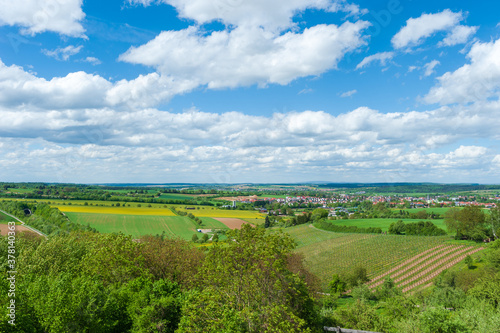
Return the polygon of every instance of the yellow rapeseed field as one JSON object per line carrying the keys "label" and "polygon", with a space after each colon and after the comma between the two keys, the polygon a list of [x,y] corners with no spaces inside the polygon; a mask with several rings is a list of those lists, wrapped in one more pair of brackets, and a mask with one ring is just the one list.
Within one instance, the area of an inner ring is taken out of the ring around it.
{"label": "yellow rapeseed field", "polygon": [[166,208],[158,208],[136,207],[120,207],[98,206],[82,206],[55,205],[61,212],[84,213],[108,214],[131,215],[144,215],[167,216],[176,216],[170,209]]}

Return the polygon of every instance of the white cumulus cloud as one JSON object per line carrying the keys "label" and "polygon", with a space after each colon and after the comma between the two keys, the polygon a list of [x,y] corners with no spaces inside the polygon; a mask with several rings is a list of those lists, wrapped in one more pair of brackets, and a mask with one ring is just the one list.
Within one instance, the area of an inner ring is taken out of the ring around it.
{"label": "white cumulus cloud", "polygon": [[361,34],[368,24],[362,20],[355,23],[345,22],[341,26],[331,25],[317,25],[306,29],[301,33],[288,32],[282,35],[276,35],[259,28],[250,29],[238,28],[231,31],[216,31],[204,37],[197,28],[193,27],[178,31],[164,31],[153,40],[144,45],[131,48],[118,59],[122,61],[154,67],[162,74],[179,79],[191,80],[211,88],[246,86],[256,84],[263,86],[271,83],[286,84],[297,78],[320,74],[335,67],[345,54],[366,43]]}
{"label": "white cumulus cloud", "polygon": [[394,57],[394,53],[392,52],[380,52],[382,53],[377,53],[366,57],[356,66],[356,70],[363,68],[375,61],[379,61],[382,66],[385,66],[387,61],[392,59]]}
{"label": "white cumulus cloud", "polygon": [[463,44],[467,42],[470,38],[470,37],[476,33],[479,27],[475,26],[469,27],[471,26],[465,26],[459,25],[454,27],[451,31],[438,45],[441,46],[453,46],[459,44]]}
{"label": "white cumulus cloud", "polygon": [[457,103],[466,103],[486,99],[497,95],[500,88],[500,39],[497,40],[487,43],[476,42],[472,47],[467,56],[470,60],[470,64],[466,64],[453,72],[448,72],[438,78],[438,84],[431,89],[428,94],[424,97],[424,101],[428,103],[438,103],[442,104]]}
{"label": "white cumulus cloud", "polygon": [[427,38],[440,31],[449,31],[448,36],[439,44],[443,46],[449,46],[466,42],[469,37],[477,30],[476,27],[459,26],[459,23],[465,18],[462,12],[455,13],[448,9],[441,12],[433,14],[423,14],[417,18],[411,18],[406,21],[406,25],[394,36],[391,41],[394,48],[398,49],[415,46],[420,44]]}
{"label": "white cumulus cloud", "polygon": [[48,56],[52,57],[58,60],[66,61],[72,56],[78,54],[83,47],[82,45],[78,46],[69,45],[69,46],[62,48],[58,48],[54,50],[50,50],[44,49],[41,52]]}
{"label": "white cumulus cloud", "polygon": [[106,107],[122,107],[129,108],[154,106],[169,99],[175,95],[184,93],[193,89],[197,84],[191,80],[176,79],[155,73],[140,76],[132,80],[122,80],[115,82],[111,82],[98,75],[86,73],[82,71],[70,73],[63,77],[54,77],[50,79],[40,78],[18,66],[7,66],[0,60],[0,105],[15,107],[23,105],[29,105],[37,109],[85,108]]}
{"label": "white cumulus cloud", "polygon": [[0,25],[18,26],[22,27],[21,32],[32,35],[46,31],[55,32],[63,35],[75,37],[84,37],[84,29],[81,23],[85,16],[82,10],[83,0],[46,1],[30,0],[16,1],[4,0],[0,0]]}
{"label": "white cumulus cloud", "polygon": [[440,62],[436,60],[432,60],[431,62],[425,64],[424,67],[425,71],[424,72],[424,77],[430,76],[431,75],[435,72],[434,69],[434,68],[440,64]]}
{"label": "white cumulus cloud", "polygon": [[152,4],[168,4],[175,7],[181,17],[195,20],[198,24],[202,24],[217,20],[222,22],[227,25],[237,26],[258,27],[263,27],[270,30],[280,30],[294,25],[292,19],[297,13],[302,12],[307,9],[317,9],[335,12],[346,12],[351,15],[358,15],[364,12],[355,4],[349,3],[345,0],[275,0],[271,1],[261,0],[254,0],[250,1],[240,0],[127,0],[132,4],[137,4],[148,6]]}

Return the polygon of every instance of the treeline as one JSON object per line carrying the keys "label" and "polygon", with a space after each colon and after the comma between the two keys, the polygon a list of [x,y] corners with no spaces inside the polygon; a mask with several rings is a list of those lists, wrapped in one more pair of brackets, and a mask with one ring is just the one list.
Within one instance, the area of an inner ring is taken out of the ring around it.
{"label": "treeline", "polygon": [[368,193],[440,193],[461,192],[468,191],[491,190],[495,190],[500,189],[499,185],[464,184],[444,184],[422,183],[357,183],[349,184],[341,183],[335,184],[326,184],[317,186],[320,188],[337,188],[357,189],[366,191]]}
{"label": "treeline", "polygon": [[[96,232],[98,231],[88,225],[86,226],[72,222],[60,211],[56,208],[53,208],[46,204],[39,203],[12,201],[4,201],[0,201],[0,209],[23,220],[26,224],[38,230],[47,235],[66,233],[66,234],[75,231],[89,231]],[[25,210],[29,210],[30,214],[25,214]]]}
{"label": "treeline", "polygon": [[400,234],[422,236],[440,236],[447,235],[446,231],[438,227],[429,221],[423,221],[408,223],[404,223],[401,219],[396,222],[390,224],[388,231],[391,234]]}
{"label": "treeline", "polygon": [[381,228],[373,227],[364,228],[355,226],[345,226],[333,224],[333,223],[322,220],[315,223],[314,222],[314,226],[318,228],[323,230],[344,233],[370,233],[379,234],[383,233]]}
{"label": "treeline", "polygon": [[201,226],[203,225],[203,221],[199,218],[195,216],[193,215],[195,214],[185,212],[183,211],[177,211],[174,206],[173,208],[169,208],[174,212],[174,214],[181,216],[186,216],[194,222],[197,226]]}

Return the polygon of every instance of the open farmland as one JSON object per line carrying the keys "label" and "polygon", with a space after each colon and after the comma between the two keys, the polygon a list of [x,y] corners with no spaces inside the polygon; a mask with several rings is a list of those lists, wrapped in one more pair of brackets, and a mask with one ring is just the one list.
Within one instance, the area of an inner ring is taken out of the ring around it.
{"label": "open farmland", "polygon": [[334,274],[344,274],[350,272],[354,266],[360,265],[366,268],[370,278],[378,276],[396,267],[410,258],[443,244],[450,238],[446,236],[440,237],[407,236],[364,234],[355,234],[337,233],[320,230],[308,225],[302,225],[284,230],[291,235],[298,242],[297,252],[304,255],[306,267],[319,277],[324,287]]}
{"label": "open farmland", "polygon": [[[371,219],[352,219],[334,220],[328,221],[333,224],[341,226],[356,226],[362,228],[377,227],[382,229],[382,231],[388,231],[390,224],[395,222],[400,219],[382,218],[373,218]],[[414,219],[402,219],[404,223],[413,223],[421,221],[429,221],[438,227],[446,231],[447,229],[443,219],[430,220]]]}
{"label": "open farmland", "polygon": [[[149,234],[153,235],[165,233],[170,237],[178,237],[189,240],[196,231],[196,226],[188,217],[176,216],[131,215],[85,213],[73,212],[67,212],[66,215],[74,222],[86,225],[88,224],[100,232],[105,233],[122,232],[136,237]],[[222,224],[220,228],[225,228]]]}
{"label": "open farmland", "polygon": [[234,218],[214,218],[218,221],[222,223],[227,227],[230,229],[241,229],[242,225],[248,223],[245,221],[240,219]]}
{"label": "open farmland", "polygon": [[449,207],[431,207],[429,208],[423,208],[403,209],[392,209],[390,210],[397,211],[402,210],[407,212],[411,214],[412,213],[416,213],[419,211],[425,211],[430,214],[431,213],[439,214],[442,216],[451,208]]}

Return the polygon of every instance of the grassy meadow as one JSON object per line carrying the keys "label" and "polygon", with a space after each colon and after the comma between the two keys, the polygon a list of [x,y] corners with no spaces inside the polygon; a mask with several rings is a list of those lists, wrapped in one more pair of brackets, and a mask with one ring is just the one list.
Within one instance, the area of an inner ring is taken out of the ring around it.
{"label": "grassy meadow", "polygon": [[[395,222],[400,219],[380,218],[372,219],[352,219],[338,220],[334,220],[328,221],[333,224],[341,226],[355,226],[363,228],[373,227],[377,227],[382,229],[382,231],[388,231],[390,224]],[[430,221],[438,227],[443,229],[443,230],[447,231],[446,226],[443,219],[428,220],[416,219],[402,219],[404,223],[413,223],[421,221]]]}
{"label": "grassy meadow", "polygon": [[16,220],[11,217],[1,212],[0,213],[0,224],[6,224],[10,221],[14,221]]}
{"label": "grassy meadow", "polygon": [[92,227],[103,233],[121,232],[136,237],[149,234],[153,235],[165,233],[170,237],[179,237],[183,239],[190,240],[193,234],[196,233],[196,226],[188,217],[176,216],[164,216],[140,215],[84,213],[74,212],[67,212],[66,214],[71,221],[86,225],[88,224]]}

